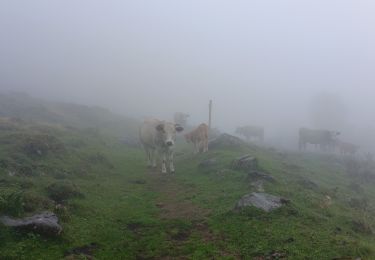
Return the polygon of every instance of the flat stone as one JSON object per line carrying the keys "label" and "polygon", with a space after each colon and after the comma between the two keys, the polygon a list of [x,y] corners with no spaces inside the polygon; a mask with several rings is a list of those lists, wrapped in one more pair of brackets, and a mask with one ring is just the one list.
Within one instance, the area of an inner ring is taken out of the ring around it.
{"label": "flat stone", "polygon": [[281,197],[276,196],[265,193],[259,193],[253,192],[255,193],[248,194],[242,197],[237,203],[235,207],[235,209],[242,209],[251,206],[264,210],[266,212],[271,212],[271,211],[281,207],[285,204],[289,202],[289,201]]}
{"label": "flat stone", "polygon": [[63,228],[58,224],[58,217],[54,213],[50,212],[45,212],[43,213],[21,219],[15,219],[5,216],[1,217],[0,220],[5,226],[12,227],[22,231],[39,233],[39,234],[51,236],[56,236],[60,234]]}
{"label": "flat stone", "polygon": [[256,158],[248,154],[247,154],[233,160],[232,165],[232,169],[237,170],[248,171],[252,171],[257,170],[258,166],[258,162]]}

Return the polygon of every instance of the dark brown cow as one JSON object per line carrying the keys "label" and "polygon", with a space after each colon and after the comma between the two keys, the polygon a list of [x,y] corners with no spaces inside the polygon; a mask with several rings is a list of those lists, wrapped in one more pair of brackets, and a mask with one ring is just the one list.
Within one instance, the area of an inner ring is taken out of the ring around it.
{"label": "dark brown cow", "polygon": [[307,146],[307,144],[312,144],[316,146],[319,146],[321,150],[324,150],[333,151],[337,140],[337,136],[341,133],[335,131],[323,130],[316,130],[305,128],[301,128],[299,131],[299,150],[306,150]]}

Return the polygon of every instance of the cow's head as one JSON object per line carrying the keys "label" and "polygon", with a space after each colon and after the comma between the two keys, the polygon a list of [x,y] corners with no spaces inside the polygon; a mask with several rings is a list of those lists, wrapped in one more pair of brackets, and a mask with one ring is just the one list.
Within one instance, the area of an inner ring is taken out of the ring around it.
{"label": "cow's head", "polygon": [[164,146],[168,147],[172,147],[174,145],[176,138],[176,134],[177,132],[181,132],[185,129],[183,127],[178,124],[175,124],[167,122],[162,122],[156,126],[156,130],[157,130]]}
{"label": "cow's head", "polygon": [[329,134],[330,138],[329,143],[330,141],[331,145],[335,147],[335,146],[339,146],[341,142],[339,138],[339,137],[341,133],[337,131],[330,131]]}
{"label": "cow's head", "polygon": [[338,139],[341,133],[337,131],[330,131],[330,135],[333,140],[337,141],[340,139]]}

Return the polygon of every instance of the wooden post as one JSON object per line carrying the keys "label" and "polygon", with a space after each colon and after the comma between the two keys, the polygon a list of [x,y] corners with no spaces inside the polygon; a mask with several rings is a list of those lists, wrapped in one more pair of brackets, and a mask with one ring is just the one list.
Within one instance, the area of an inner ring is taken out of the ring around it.
{"label": "wooden post", "polygon": [[209,125],[209,130],[211,130],[212,116],[212,100],[210,100],[209,103],[209,123],[208,121]]}

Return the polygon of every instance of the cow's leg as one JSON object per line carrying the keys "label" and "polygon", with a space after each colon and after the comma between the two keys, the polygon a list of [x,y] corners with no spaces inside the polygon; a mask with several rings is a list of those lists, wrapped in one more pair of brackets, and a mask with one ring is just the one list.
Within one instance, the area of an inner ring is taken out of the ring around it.
{"label": "cow's leg", "polygon": [[206,141],[204,138],[202,141],[202,149],[203,153],[207,152]]}
{"label": "cow's leg", "polygon": [[157,166],[157,161],[156,163],[157,157],[156,149],[152,149],[150,152],[150,158],[151,158],[150,160],[152,164],[151,164],[153,168],[156,168]]}
{"label": "cow's leg", "polygon": [[201,139],[199,142],[199,147],[198,152],[200,153],[204,152],[204,147],[203,142]]}
{"label": "cow's leg", "polygon": [[170,151],[168,156],[169,166],[170,172],[173,173],[175,172],[174,163],[174,155],[172,151]]}
{"label": "cow's leg", "polygon": [[194,151],[195,149],[194,153],[197,154],[199,153],[199,142],[195,141],[194,144]]}
{"label": "cow's leg", "polygon": [[151,153],[150,149],[145,147],[144,149],[146,154],[147,160],[147,167],[151,167],[152,166],[151,157]]}
{"label": "cow's leg", "polygon": [[208,138],[205,138],[204,143],[204,152],[208,152]]}
{"label": "cow's leg", "polygon": [[167,171],[166,167],[167,157],[167,152],[163,151],[162,154],[162,173],[166,173]]}

